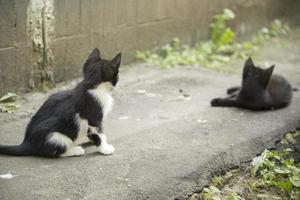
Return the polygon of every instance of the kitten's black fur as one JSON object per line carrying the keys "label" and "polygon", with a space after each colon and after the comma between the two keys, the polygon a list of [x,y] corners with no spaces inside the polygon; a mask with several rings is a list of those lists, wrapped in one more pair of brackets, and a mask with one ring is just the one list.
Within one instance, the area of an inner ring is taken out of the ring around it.
{"label": "kitten's black fur", "polygon": [[[47,141],[50,134],[54,132],[58,132],[68,137],[73,141],[78,137],[79,126],[78,118],[85,119],[87,120],[89,125],[95,127],[100,133],[102,129],[102,125],[103,111],[101,105],[97,101],[88,91],[88,90],[98,86],[101,82],[110,82],[113,86],[117,85],[119,68],[121,60],[121,54],[119,54],[113,59],[109,61],[101,59],[99,50],[96,48],[91,53],[85,63],[83,69],[84,78],[74,89],[56,93],[50,96],[32,118],[27,127],[24,140],[20,145],[10,146],[0,145],[0,153],[3,154],[19,156],[35,156],[58,157],[67,150],[64,145],[50,143]],[[102,143],[98,135],[96,134],[90,133],[89,138],[98,146]]]}
{"label": "kitten's black fur", "polygon": [[227,90],[228,97],[224,98],[216,98],[211,101],[211,106],[238,107],[254,110],[266,110],[282,108],[288,106],[291,101],[292,97],[293,90],[290,83],[283,77],[278,75],[271,75],[274,69],[274,65],[269,68],[265,69],[260,68],[255,66],[251,58],[248,58],[244,65],[242,81],[242,87],[232,87]]}

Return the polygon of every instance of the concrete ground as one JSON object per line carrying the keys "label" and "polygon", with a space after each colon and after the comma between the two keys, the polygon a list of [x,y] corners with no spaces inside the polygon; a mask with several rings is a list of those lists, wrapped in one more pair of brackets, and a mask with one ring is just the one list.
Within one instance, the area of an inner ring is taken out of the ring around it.
{"label": "concrete ground", "polygon": [[[0,156],[0,174],[10,173],[17,176],[10,179],[0,179],[0,200],[21,199],[25,200],[40,199],[94,199],[100,200],[119,199],[131,200],[136,199],[182,199],[193,192],[201,189],[208,181],[211,174],[235,166],[248,161],[267,147],[271,147],[285,132],[300,126],[300,92],[295,92],[292,104],[287,108],[274,111],[262,112],[255,112],[234,108],[212,108],[209,103],[212,98],[225,95],[226,88],[240,83],[240,73],[243,61],[235,61],[237,68],[234,74],[219,73],[195,67],[180,67],[173,69],[161,70],[151,66],[137,64],[123,68],[120,77],[120,83],[115,95],[115,107],[104,123],[104,128],[109,140],[116,148],[116,153],[108,157],[98,154],[95,147],[89,147],[85,156],[62,159],[47,159],[41,158]],[[259,63],[276,64],[275,72],[283,75],[289,79],[293,85],[300,88],[300,34],[292,33],[290,37],[270,41],[253,60]],[[21,142],[26,126],[31,116],[41,104],[49,94],[34,93],[21,97],[18,102],[21,106],[16,114],[0,114],[0,144],[15,144]],[[76,80],[66,86],[60,86],[49,93],[74,85]],[[190,99],[180,97],[180,89],[186,94],[190,95]]]}

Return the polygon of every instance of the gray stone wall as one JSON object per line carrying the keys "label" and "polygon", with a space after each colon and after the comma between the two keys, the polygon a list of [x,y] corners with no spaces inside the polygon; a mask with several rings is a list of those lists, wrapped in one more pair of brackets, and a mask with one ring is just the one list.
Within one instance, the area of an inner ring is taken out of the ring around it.
{"label": "gray stone wall", "polygon": [[119,52],[123,53],[124,63],[131,62],[136,50],[146,50],[167,43],[174,37],[178,37],[185,42],[191,44],[208,36],[208,27],[214,15],[224,8],[231,8],[236,14],[236,18],[230,25],[242,36],[270,23],[275,18],[280,18],[295,23],[299,22],[300,2],[295,0],[188,0],[0,0],[0,95],[8,91],[23,91],[40,87],[50,87],[57,82],[80,76],[82,63],[93,47],[99,47],[104,57],[109,58]]}

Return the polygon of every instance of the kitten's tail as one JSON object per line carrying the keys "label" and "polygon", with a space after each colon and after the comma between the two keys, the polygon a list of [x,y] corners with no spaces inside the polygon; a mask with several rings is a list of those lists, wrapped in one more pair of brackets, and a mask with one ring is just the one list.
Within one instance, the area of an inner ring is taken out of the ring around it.
{"label": "kitten's tail", "polygon": [[14,156],[26,156],[31,155],[30,151],[25,144],[21,143],[23,144],[17,145],[0,145],[0,154],[2,154]]}

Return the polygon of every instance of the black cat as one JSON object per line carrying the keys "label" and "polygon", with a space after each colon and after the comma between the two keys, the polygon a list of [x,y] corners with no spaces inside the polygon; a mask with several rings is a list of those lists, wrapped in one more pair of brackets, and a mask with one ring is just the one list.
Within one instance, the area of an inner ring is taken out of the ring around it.
{"label": "black cat", "polygon": [[111,110],[113,103],[113,99],[111,95],[113,88],[118,83],[118,75],[121,58],[121,54],[116,55],[111,61],[101,59],[99,50],[96,48],[91,53],[85,63],[83,69],[84,78],[74,89],[56,93],[50,96],[33,117],[27,127],[24,140],[20,145],[10,146],[4,146],[0,145],[0,153],[3,154],[19,156],[33,156],[56,157],[78,156],[82,155],[86,152],[80,144],[86,139],[92,141],[97,147],[99,152],[103,154],[112,154],[115,150],[113,146],[107,143],[106,137],[102,130],[102,118]]}
{"label": "black cat", "polygon": [[271,75],[274,69],[274,65],[266,69],[262,69],[254,65],[252,59],[248,58],[244,65],[242,83],[242,87],[232,87],[227,90],[228,97],[224,98],[216,98],[211,101],[211,106],[220,106],[229,107],[231,106],[244,108],[254,110],[266,110],[282,108],[288,106],[291,101],[292,97],[293,90],[290,83],[286,79],[281,76],[277,75]]}

